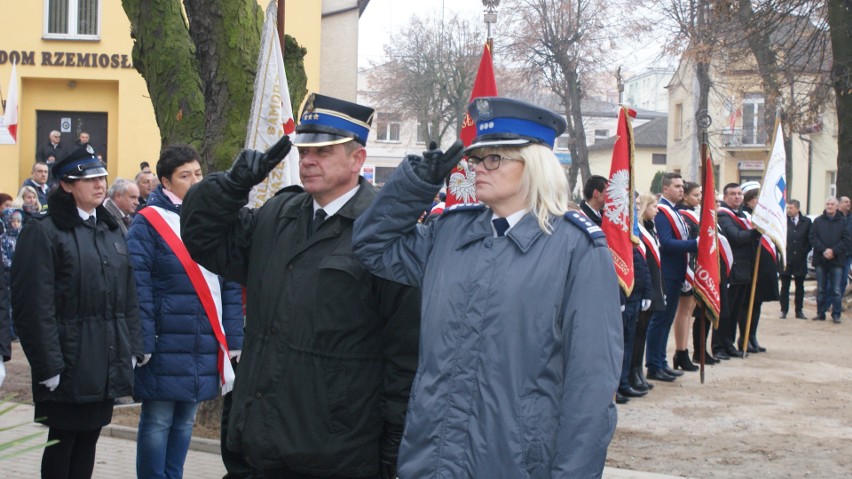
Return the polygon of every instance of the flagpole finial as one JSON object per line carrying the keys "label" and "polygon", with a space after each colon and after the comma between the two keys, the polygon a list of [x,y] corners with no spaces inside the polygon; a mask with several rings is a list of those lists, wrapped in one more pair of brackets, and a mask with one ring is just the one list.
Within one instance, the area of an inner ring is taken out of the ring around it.
{"label": "flagpole finial", "polygon": [[497,22],[497,8],[500,2],[499,0],[482,0],[485,11],[484,16],[484,21],[487,26],[487,41],[489,48],[493,53],[493,41],[491,31],[491,26]]}

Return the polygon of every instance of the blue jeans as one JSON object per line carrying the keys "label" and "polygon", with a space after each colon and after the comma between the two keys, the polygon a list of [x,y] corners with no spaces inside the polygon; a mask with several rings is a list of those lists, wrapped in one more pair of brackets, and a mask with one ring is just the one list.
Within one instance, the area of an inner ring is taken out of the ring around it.
{"label": "blue jeans", "polygon": [[840,290],[839,288],[841,299],[845,293],[846,287],[847,289],[849,271],[852,266],[852,255],[845,261],[845,267],[841,275],[840,282]]}
{"label": "blue jeans", "polygon": [[189,446],[198,403],[154,400],[143,400],[137,438],[137,456],[136,460],[137,476],[140,479],[182,478],[185,459]]}
{"label": "blue jeans", "polygon": [[840,290],[841,278],[843,275],[843,265],[821,265],[815,267],[818,288],[817,295],[817,308],[818,316],[824,317],[830,306],[833,318],[839,318],[841,313],[841,294]]}
{"label": "blue jeans", "polygon": [[669,335],[678,305],[680,292],[683,281],[671,280],[663,280],[664,292],[666,296],[666,307],[664,311],[655,312],[652,316],[649,322],[646,338],[647,343],[646,352],[646,365],[649,371],[654,372],[661,370],[667,367],[666,353],[666,348]]}

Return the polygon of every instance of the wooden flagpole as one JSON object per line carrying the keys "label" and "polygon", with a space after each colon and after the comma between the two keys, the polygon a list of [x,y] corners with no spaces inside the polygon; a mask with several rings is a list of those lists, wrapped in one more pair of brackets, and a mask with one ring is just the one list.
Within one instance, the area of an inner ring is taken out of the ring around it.
{"label": "wooden flagpole", "polygon": [[747,357],[749,334],[755,296],[756,290],[756,286],[762,246],[758,241],[755,263],[754,264],[750,298],[749,303],[745,328],[741,336],[742,340],[743,358]]}
{"label": "wooden flagpole", "polygon": [[282,53],[282,58],[284,57],[285,47],[285,4],[285,0],[278,0],[277,5],[277,27],[281,51]]}

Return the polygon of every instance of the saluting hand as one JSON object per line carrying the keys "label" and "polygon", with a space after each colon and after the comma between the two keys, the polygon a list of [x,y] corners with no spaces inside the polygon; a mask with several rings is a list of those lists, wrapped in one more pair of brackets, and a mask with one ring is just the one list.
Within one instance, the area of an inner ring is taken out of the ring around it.
{"label": "saluting hand", "polygon": [[407,158],[418,177],[425,182],[436,185],[442,183],[446,177],[458,164],[462,155],[463,146],[462,142],[457,140],[446,152],[442,151],[434,141],[430,142],[429,149],[423,152],[423,156],[409,155]]}
{"label": "saluting hand", "polygon": [[242,190],[249,191],[256,185],[262,182],[267,176],[288,154],[292,146],[288,136],[284,135],[281,139],[264,153],[254,150],[245,149],[238,156],[226,174],[232,184]]}

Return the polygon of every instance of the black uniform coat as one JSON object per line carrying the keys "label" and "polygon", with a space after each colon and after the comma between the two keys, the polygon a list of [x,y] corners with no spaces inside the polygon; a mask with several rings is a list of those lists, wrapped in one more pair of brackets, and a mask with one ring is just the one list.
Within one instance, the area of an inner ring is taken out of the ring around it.
{"label": "black uniform coat", "polygon": [[[97,206],[97,226],[83,223],[71,198],[54,194],[49,197],[49,211],[36,216],[21,230],[12,267],[12,303],[14,324],[32,371],[32,385],[36,412],[43,403],[110,403],[115,398],[132,395],[133,382],[132,357],[142,355],[143,351],[134,278],[125,242],[116,222],[102,206]],[[60,384],[53,392],[39,383],[60,374]],[[94,428],[106,424],[88,424]]]}
{"label": "black uniform coat", "polygon": [[[6,276],[3,271],[0,271],[0,357],[0,361],[7,361],[11,359],[11,328],[9,323],[10,317],[10,313],[9,309],[10,305],[9,289],[6,283]],[[0,266],[0,270],[4,269]]]}
{"label": "black uniform coat", "polygon": [[787,216],[787,234],[786,255],[787,253],[786,266],[779,268],[781,274],[796,276],[805,276],[807,273],[807,257],[811,247],[809,235],[812,224],[811,220],[799,212],[797,224],[794,224],[791,218]]}
{"label": "black uniform coat", "polygon": [[[729,284],[733,285],[740,284],[750,284],[752,279],[754,263],[759,239],[755,237],[751,230],[745,229],[740,223],[733,219],[721,209],[733,210],[724,204],[721,204],[717,216],[717,221],[720,231],[729,240],[734,259],[732,270],[729,276]],[[747,218],[742,211],[734,211],[735,215],[745,222]]]}
{"label": "black uniform coat", "polygon": [[243,351],[236,380],[228,430],[228,448],[240,453],[258,469],[286,468],[303,474],[358,477],[378,474],[382,428],[401,434],[411,385],[417,367],[420,307],[420,291],[371,275],[352,253],[352,224],[373,200],[376,191],[361,177],[357,194],[308,239],[307,234],[313,214],[312,198],[299,187],[287,187],[258,209],[243,208],[248,196],[231,190],[224,175],[214,173],[188,191],[181,212],[182,239],[195,260],[211,271],[247,286],[247,315]]}

